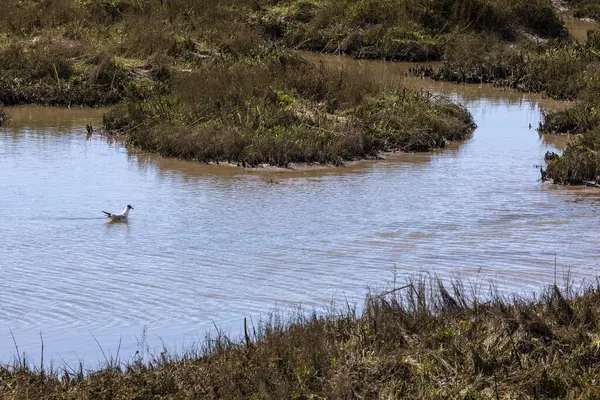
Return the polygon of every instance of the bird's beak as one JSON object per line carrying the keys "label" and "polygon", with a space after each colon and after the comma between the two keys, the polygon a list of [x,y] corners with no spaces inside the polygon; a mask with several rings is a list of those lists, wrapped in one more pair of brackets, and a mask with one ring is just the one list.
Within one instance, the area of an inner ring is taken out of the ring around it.
{"label": "bird's beak", "polygon": [[131,208],[132,209],[134,209],[133,205]]}

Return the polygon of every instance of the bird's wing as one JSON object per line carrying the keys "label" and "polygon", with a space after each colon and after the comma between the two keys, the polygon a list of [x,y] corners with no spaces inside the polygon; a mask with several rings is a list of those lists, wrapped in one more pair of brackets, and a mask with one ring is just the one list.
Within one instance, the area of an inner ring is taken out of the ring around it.
{"label": "bird's wing", "polygon": [[105,211],[101,211],[105,214],[106,214],[107,217],[111,217],[113,215],[110,213]]}

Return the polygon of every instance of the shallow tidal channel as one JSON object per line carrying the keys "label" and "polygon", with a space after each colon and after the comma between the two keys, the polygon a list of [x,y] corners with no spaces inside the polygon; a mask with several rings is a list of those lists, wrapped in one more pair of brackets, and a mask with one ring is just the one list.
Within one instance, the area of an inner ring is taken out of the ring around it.
{"label": "shallow tidal channel", "polygon": [[[352,163],[344,167],[297,171],[246,171],[240,168],[202,165],[140,153],[96,135],[86,138],[86,122],[98,127],[102,110],[19,107],[7,109],[12,118],[9,126],[0,130],[0,362],[9,362],[17,352],[13,342],[35,362],[40,356],[42,333],[46,360],[74,365],[81,359],[91,368],[104,359],[101,350],[126,360],[144,343],[153,351],[166,346],[177,351],[203,339],[206,332],[217,327],[237,334],[245,316],[257,321],[276,307],[286,310],[296,304],[321,310],[332,302],[360,304],[369,288],[383,288],[394,279],[425,272],[446,278],[461,277],[481,282],[493,280],[500,289],[528,295],[567,271],[575,281],[594,279],[600,266],[600,190],[557,187],[538,181],[545,151],[561,149],[568,139],[539,136],[536,130],[543,108],[565,106],[544,99],[484,86],[461,86],[418,79],[407,74],[407,64],[358,61],[345,58],[306,55],[331,67],[365,68],[380,79],[450,95],[467,105],[478,125],[471,139],[432,153],[394,155],[379,161]],[[128,203],[134,206],[129,224],[107,224],[100,210],[119,211]]]}

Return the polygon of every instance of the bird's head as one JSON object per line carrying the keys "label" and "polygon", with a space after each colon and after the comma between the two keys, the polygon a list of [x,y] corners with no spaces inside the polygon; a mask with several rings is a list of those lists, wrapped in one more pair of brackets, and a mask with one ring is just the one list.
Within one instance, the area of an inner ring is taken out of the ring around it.
{"label": "bird's head", "polygon": [[127,209],[134,209],[134,207],[130,205],[127,205]]}

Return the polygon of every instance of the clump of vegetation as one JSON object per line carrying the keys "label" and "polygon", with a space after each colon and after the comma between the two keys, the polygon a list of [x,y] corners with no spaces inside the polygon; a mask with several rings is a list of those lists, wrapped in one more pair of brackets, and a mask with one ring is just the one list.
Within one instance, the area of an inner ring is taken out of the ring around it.
{"label": "clump of vegetation", "polygon": [[450,40],[448,35],[456,30],[472,33],[490,33],[507,40],[514,40],[525,32],[545,37],[560,37],[566,32],[550,0],[538,0],[526,2],[512,0],[494,1],[460,2],[449,0],[431,2],[419,0],[404,2],[389,0],[348,1],[344,0],[285,0],[259,4],[256,18],[270,37],[282,40],[286,45],[302,49],[349,54],[359,58],[375,58],[391,60],[420,61],[437,60],[446,52],[445,47]]}
{"label": "clump of vegetation", "polygon": [[555,111],[545,115],[544,121],[540,125],[540,131],[546,133],[557,134],[576,134],[580,135],[570,142],[561,156],[550,152],[546,157],[547,169],[542,171],[542,180],[549,180],[560,184],[600,186],[600,103],[596,100],[581,101],[574,106],[565,110]]}
{"label": "clump of vegetation", "polygon": [[246,60],[234,63],[216,63],[173,77],[171,87],[159,86],[141,103],[134,93],[121,105],[105,116],[104,123],[107,132],[117,134],[125,132],[131,145],[168,156],[207,162],[227,162],[251,166],[266,164],[286,167],[291,163],[327,163],[340,164],[344,161],[373,157],[384,151],[425,151],[444,146],[447,141],[465,139],[475,128],[471,116],[463,107],[429,94],[399,90],[386,92],[367,76],[356,71],[332,71],[317,67],[285,52],[274,50],[256,58],[250,63]]}
{"label": "clump of vegetation", "polygon": [[13,399],[36,398],[56,399],[171,398],[243,399],[284,398],[304,399],[386,398],[432,399],[451,398],[481,399],[486,398],[594,398],[600,395],[597,380],[600,369],[600,293],[598,288],[591,288],[577,296],[571,291],[552,286],[535,300],[504,297],[492,294],[485,298],[467,295],[468,289],[458,283],[448,287],[437,281],[416,280],[407,286],[386,294],[369,296],[361,314],[352,309],[337,313],[321,314],[297,314],[287,319],[275,314],[258,327],[247,327],[241,341],[231,340],[223,335],[209,338],[204,345],[181,355],[169,355],[165,352],[145,360],[141,356],[124,365],[114,360],[101,369],[87,374],[80,370],[49,371],[33,367],[20,358],[13,365],[0,368],[0,396]]}
{"label": "clump of vegetation", "polygon": [[17,3],[7,0],[0,0],[0,6],[12,12],[0,15],[0,101],[6,105],[25,103],[98,106],[119,102],[131,86],[150,86],[155,82],[167,82],[171,69],[188,69],[218,58],[233,58],[257,52],[264,44],[257,29],[247,23],[249,8],[242,0],[223,0],[211,5],[190,0],[117,0],[113,1],[95,0],[24,0]]}
{"label": "clump of vegetation", "polygon": [[0,127],[5,125],[8,119],[8,116],[6,112],[1,108],[0,109]]}
{"label": "clump of vegetation", "polygon": [[64,39],[40,39],[34,42],[25,41],[14,43],[0,52],[0,102],[10,105],[29,103],[35,103],[47,105],[69,105],[73,104],[89,106],[112,104],[120,100],[126,84],[131,78],[130,73],[112,57],[108,54],[96,53],[89,53],[77,42]]}
{"label": "clump of vegetation", "polygon": [[600,5],[597,1],[593,0],[567,0],[567,1],[573,9],[575,17],[580,18],[591,18],[596,20],[600,19]]}
{"label": "clump of vegetation", "polygon": [[585,70],[581,75],[582,88],[578,94],[575,105],[563,110],[552,111],[545,115],[539,129],[542,133],[557,134],[578,134],[582,136],[569,144],[562,155],[550,154],[546,157],[547,169],[542,172],[542,178],[563,184],[584,184],[597,186],[600,182],[599,158],[597,152],[599,148],[600,104],[600,31],[590,31],[585,46],[595,58],[585,66]]}
{"label": "clump of vegetation", "polygon": [[543,92],[555,99],[575,99],[591,87],[597,87],[600,80],[598,72],[598,51],[590,42],[582,45],[565,41],[551,41],[543,43],[524,42],[517,46],[507,46],[495,37],[476,35],[457,35],[449,44],[442,66],[436,70],[427,66],[416,69],[417,73],[437,79],[462,83],[491,83],[498,86],[510,87],[527,92]]}
{"label": "clump of vegetation", "polygon": [[573,142],[569,144],[562,155],[558,155],[554,153],[547,154],[546,158],[547,166],[546,170],[542,172],[542,179],[551,180],[555,183],[578,185],[585,184],[596,186],[600,184],[600,127],[598,126],[594,129],[586,132]]}
{"label": "clump of vegetation", "polygon": [[580,134],[588,131],[600,126],[600,96],[592,96],[596,98],[590,98],[577,102],[574,106],[561,110],[555,111],[545,114],[539,129],[541,132],[551,134]]}
{"label": "clump of vegetation", "polygon": [[555,134],[579,134],[585,132],[594,128],[600,124],[600,30],[588,32],[588,38],[586,44],[582,47],[587,53],[586,61],[580,66],[574,80],[573,85],[577,90],[575,97],[577,101],[574,106],[566,109],[552,112],[545,115],[544,119],[540,127],[541,132]]}

